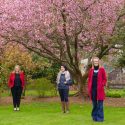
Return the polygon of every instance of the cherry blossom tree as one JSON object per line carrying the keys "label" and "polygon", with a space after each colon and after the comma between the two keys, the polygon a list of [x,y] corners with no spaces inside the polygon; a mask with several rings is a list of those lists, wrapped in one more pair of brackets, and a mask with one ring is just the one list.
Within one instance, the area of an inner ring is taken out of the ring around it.
{"label": "cherry blossom tree", "polygon": [[[114,48],[118,41],[113,41],[112,37],[118,33],[120,29],[118,29],[117,24],[125,14],[124,9],[125,5],[124,0],[1,0],[0,7],[1,5],[0,12],[0,33],[1,37],[5,39],[5,42],[16,42],[23,45],[28,49],[42,56],[51,60],[59,63],[63,63],[67,65],[69,70],[75,79],[79,83],[80,89],[80,93],[85,93],[85,85],[89,67],[90,69],[90,64],[92,56],[97,55],[100,59],[104,56],[108,54]],[[88,64],[84,75],[82,75],[80,67],[79,67],[81,59],[86,59],[84,58],[88,58]]]}

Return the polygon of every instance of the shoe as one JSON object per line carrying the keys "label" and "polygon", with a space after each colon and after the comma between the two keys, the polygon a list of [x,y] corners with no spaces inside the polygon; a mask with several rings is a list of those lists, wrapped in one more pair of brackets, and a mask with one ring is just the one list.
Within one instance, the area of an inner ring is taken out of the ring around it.
{"label": "shoe", "polygon": [[20,111],[19,107],[17,107],[17,111]]}
{"label": "shoe", "polygon": [[92,119],[95,123],[97,120],[97,119],[93,117]]}
{"label": "shoe", "polygon": [[69,114],[69,110],[68,111],[67,109],[66,114]]}
{"label": "shoe", "polygon": [[14,107],[14,111],[17,111],[16,107],[15,109]]}

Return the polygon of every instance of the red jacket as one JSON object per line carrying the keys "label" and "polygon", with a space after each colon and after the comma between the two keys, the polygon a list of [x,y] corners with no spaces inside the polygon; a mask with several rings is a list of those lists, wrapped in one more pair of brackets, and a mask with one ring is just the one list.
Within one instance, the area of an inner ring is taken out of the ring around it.
{"label": "red jacket", "polygon": [[[106,85],[107,79],[105,69],[101,67],[102,68],[99,68],[98,76],[97,81],[97,100],[104,100],[105,98],[104,86]],[[92,86],[92,82],[93,76],[94,68],[91,68],[89,72],[88,81],[88,92],[91,99]]]}
{"label": "red jacket", "polygon": [[[9,88],[12,88],[14,85],[15,75],[16,74],[12,72],[10,75],[8,83]],[[25,82],[24,77],[24,73],[22,72],[20,72],[20,78],[22,82],[22,88],[24,88]]]}

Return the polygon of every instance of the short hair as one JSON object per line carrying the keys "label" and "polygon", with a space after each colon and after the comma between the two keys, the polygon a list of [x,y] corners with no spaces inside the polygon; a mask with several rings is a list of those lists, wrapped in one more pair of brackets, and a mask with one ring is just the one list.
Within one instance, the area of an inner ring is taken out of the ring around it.
{"label": "short hair", "polygon": [[61,66],[63,66],[67,72],[68,69],[66,65],[62,64]]}

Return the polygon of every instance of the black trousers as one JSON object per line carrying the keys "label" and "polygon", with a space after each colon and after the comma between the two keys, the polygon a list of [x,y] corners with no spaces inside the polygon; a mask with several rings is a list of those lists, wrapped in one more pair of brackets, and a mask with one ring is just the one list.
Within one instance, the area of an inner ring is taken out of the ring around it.
{"label": "black trousers", "polygon": [[20,105],[21,97],[22,91],[22,87],[18,86],[15,86],[11,88],[12,95],[13,99],[13,104],[14,108],[21,106]]}
{"label": "black trousers", "polygon": [[68,102],[69,89],[57,89],[59,90],[59,94],[62,102]]}

